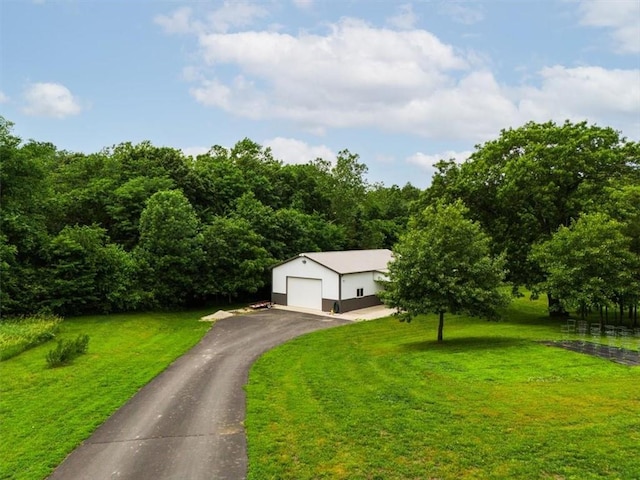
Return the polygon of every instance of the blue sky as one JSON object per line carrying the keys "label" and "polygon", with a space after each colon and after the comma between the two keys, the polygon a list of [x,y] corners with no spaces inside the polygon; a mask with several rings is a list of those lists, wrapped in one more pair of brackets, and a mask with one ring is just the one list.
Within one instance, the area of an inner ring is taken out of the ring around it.
{"label": "blue sky", "polygon": [[441,1],[295,0],[232,1],[6,0],[0,2],[0,114],[15,124],[14,133],[24,139],[48,141],[65,150],[92,152],[126,141],[148,140],[193,154],[207,151],[213,145],[231,146],[246,137],[272,149],[275,157],[289,163],[303,163],[319,156],[331,161],[344,147],[359,155],[369,168],[369,181],[424,187],[430,183],[433,162],[441,158],[465,159],[476,145],[499,135],[500,130],[530,121],[586,121],[618,129],[629,139],[640,140],[640,0]]}

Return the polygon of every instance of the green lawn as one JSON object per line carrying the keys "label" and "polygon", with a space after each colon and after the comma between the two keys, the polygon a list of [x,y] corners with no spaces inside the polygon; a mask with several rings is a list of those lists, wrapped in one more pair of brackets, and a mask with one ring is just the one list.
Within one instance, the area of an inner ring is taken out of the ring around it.
{"label": "green lawn", "polygon": [[204,312],[184,312],[80,317],[66,320],[61,324],[57,339],[72,339],[86,332],[90,337],[88,353],[77,358],[71,366],[48,369],[44,355],[56,345],[55,341],[50,341],[0,363],[0,479],[20,479],[39,480],[45,477],[83,440],[113,412],[175,359],[197,342],[210,327],[209,323],[197,321]]}
{"label": "green lawn", "polygon": [[451,316],[445,318],[444,344],[436,344],[437,317],[428,315],[408,325],[389,318],[309,334],[264,354],[253,367],[247,388],[248,406],[249,478],[254,480],[279,479],[555,479],[640,479],[640,367],[628,367],[598,358],[542,345],[536,341],[561,338],[559,323],[546,318],[543,303],[520,299],[515,302],[501,323]]}

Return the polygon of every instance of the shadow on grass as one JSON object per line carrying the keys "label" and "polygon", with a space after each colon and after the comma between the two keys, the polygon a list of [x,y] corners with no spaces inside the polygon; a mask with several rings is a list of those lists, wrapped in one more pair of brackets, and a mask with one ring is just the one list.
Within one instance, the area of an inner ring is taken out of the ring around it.
{"label": "shadow on grass", "polygon": [[442,342],[433,341],[411,342],[398,345],[397,350],[405,352],[418,352],[430,350],[446,353],[457,353],[474,350],[472,351],[507,348],[535,343],[527,339],[507,337],[460,337],[456,338],[446,339]]}

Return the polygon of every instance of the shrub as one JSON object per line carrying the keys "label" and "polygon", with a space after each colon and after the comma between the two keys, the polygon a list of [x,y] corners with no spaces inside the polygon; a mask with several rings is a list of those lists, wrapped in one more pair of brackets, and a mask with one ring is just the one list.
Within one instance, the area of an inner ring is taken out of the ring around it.
{"label": "shrub", "polygon": [[24,351],[54,338],[63,318],[51,315],[33,315],[33,316],[9,319],[3,319],[0,323],[0,361],[8,359]]}
{"label": "shrub", "polygon": [[58,341],[56,348],[48,352],[46,356],[46,361],[50,368],[66,365],[70,363],[78,356],[87,352],[89,340],[89,336],[85,334],[81,334],[74,340],[62,340]]}

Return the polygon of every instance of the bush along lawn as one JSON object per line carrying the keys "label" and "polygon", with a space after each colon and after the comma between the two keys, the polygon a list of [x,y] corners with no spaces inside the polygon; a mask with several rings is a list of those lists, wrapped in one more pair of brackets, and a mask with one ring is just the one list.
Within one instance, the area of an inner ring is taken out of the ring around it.
{"label": "bush along lawn", "polygon": [[187,312],[183,313],[157,313],[78,317],[66,320],[61,324],[56,339],[81,349],[85,333],[91,337],[87,353],[75,358],[72,364],[50,369],[45,358],[58,344],[54,341],[47,342],[0,363],[0,480],[42,480],[83,440],[89,436],[105,419],[175,359],[199,341],[212,324],[197,321],[205,312]]}
{"label": "bush along lawn", "polygon": [[10,358],[28,349],[54,338],[61,322],[62,318],[50,315],[36,315],[28,317],[9,319],[3,319],[0,323],[0,361]]}
{"label": "bush along lawn", "polygon": [[443,344],[436,343],[437,317],[420,317],[408,325],[392,318],[365,322],[306,335],[264,354],[252,368],[247,388],[248,404],[249,479],[484,479],[640,479],[640,464],[637,453],[640,437],[640,367],[623,366],[605,359],[542,345],[541,340],[559,340],[561,322],[547,318],[543,303],[518,298],[499,323],[449,315]]}

